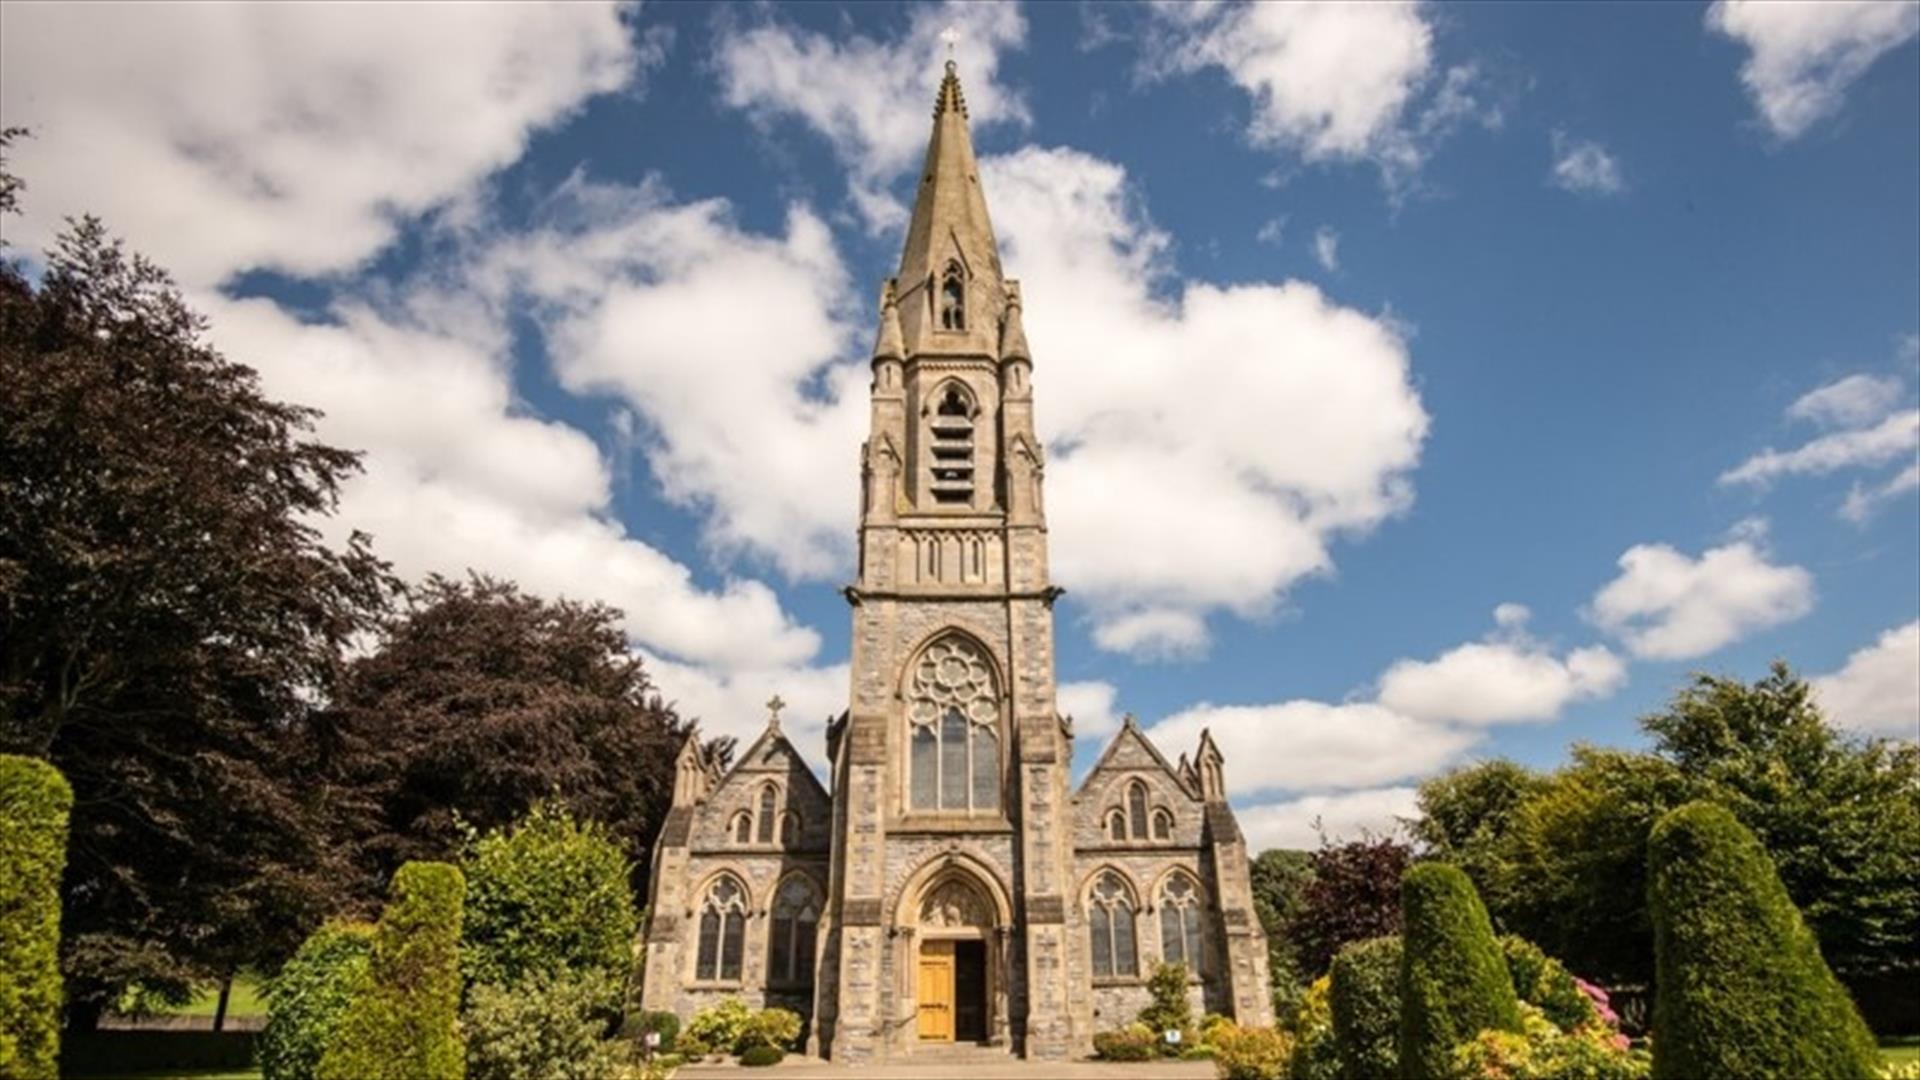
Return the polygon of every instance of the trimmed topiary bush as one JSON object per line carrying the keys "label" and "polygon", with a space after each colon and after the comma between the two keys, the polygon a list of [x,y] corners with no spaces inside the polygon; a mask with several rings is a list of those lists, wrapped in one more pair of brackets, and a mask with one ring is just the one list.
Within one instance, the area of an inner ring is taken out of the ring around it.
{"label": "trimmed topiary bush", "polygon": [[1148,1061],[1158,1056],[1160,1036],[1147,1026],[1137,1022],[1119,1030],[1096,1033],[1093,1038],[1095,1056],[1103,1060],[1118,1061]]}
{"label": "trimmed topiary bush", "polygon": [[395,874],[390,898],[377,927],[369,963],[322,1058],[318,1072],[319,1080],[462,1080],[465,1059],[457,1027],[461,986],[458,956],[465,882],[458,868],[442,863],[408,862]]}
{"label": "trimmed topiary bush", "polygon": [[758,1010],[747,1019],[733,1045],[734,1053],[741,1054],[756,1047],[773,1047],[786,1050],[798,1040],[802,1029],[802,1021],[799,1015],[789,1010],[777,1007]]}
{"label": "trimmed topiary bush", "polygon": [[1518,999],[1539,1008],[1548,1020],[1563,1031],[1570,1031],[1599,1022],[1601,1018],[1595,1002],[1581,989],[1579,981],[1557,960],[1549,956],[1537,946],[1516,935],[1505,935],[1498,940]]}
{"label": "trimmed topiary bush", "polygon": [[1410,867],[1403,880],[1404,937],[1400,979],[1399,1074],[1409,1080],[1442,1080],[1451,1073],[1453,1048],[1487,1030],[1520,1032],[1521,1019],[1512,982],[1483,905],[1469,880],[1457,867],[1429,862]]}
{"label": "trimmed topiary bush", "polygon": [[534,1076],[542,1080],[614,1080],[630,1056],[628,1045],[606,1038],[606,1024],[601,1014],[607,990],[600,975],[562,972],[542,972],[528,975],[510,987],[483,985],[471,988],[462,1020],[466,1042],[467,1080],[520,1080]]}
{"label": "trimmed topiary bush", "polygon": [[1881,1063],[1874,1040],[1842,986],[1836,981],[1759,841],[1723,807],[1697,801],[1668,813],[1655,824],[1649,840],[1649,905],[1654,927],[1657,987],[1653,1021],[1653,1076],[1689,1080],[1768,1076],[1818,1077],[1840,1080],[1876,1077]]}
{"label": "trimmed topiary bush", "polygon": [[1360,1080],[1398,1075],[1399,990],[1402,943],[1398,936],[1388,936],[1348,945],[1335,956],[1330,973],[1330,1000],[1336,1057],[1342,1078]]}
{"label": "trimmed topiary bush", "polygon": [[61,906],[59,890],[66,859],[69,816],[73,800],[70,786],[57,769],[35,758],[0,754],[0,973],[0,1075],[28,1080],[51,1080],[58,1075],[59,1019],[63,988],[58,964]]}
{"label": "trimmed topiary bush", "polygon": [[510,829],[493,831],[470,844],[461,863],[467,885],[461,952],[462,972],[470,984],[509,986],[534,973],[568,972],[594,975],[614,996],[602,1005],[612,1018],[629,971],[636,924],[627,859],[621,847],[596,823],[577,824],[564,809],[540,804]]}
{"label": "trimmed topiary bush", "polygon": [[265,1080],[315,1080],[320,1061],[357,986],[365,974],[372,950],[374,927],[367,924],[335,922],[324,925],[309,936],[266,986],[268,1021],[256,1044],[256,1056]]}

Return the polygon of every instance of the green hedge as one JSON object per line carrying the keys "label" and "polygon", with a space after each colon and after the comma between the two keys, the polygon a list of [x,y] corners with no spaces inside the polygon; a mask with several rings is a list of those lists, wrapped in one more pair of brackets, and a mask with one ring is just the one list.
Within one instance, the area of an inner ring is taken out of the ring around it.
{"label": "green hedge", "polygon": [[1499,941],[1518,999],[1541,1009],[1546,1018],[1563,1031],[1570,1031],[1599,1021],[1599,1013],[1592,1000],[1582,992],[1573,976],[1561,963],[1527,940],[1515,935],[1504,935]]}
{"label": "green hedge", "polygon": [[1723,807],[1697,801],[1670,812],[1656,823],[1649,841],[1649,906],[1654,926],[1657,982],[1653,1024],[1654,1077],[1693,1080],[1751,1077],[1819,1077],[1835,1080],[1876,1077],[1880,1063],[1875,1041],[1845,991],[1832,974],[1760,842]]}
{"label": "green hedge", "polygon": [[409,862],[395,874],[389,901],[376,930],[370,962],[320,1063],[318,1080],[460,1080],[464,1075],[464,1055],[457,1028],[461,983],[458,957],[465,882],[457,867],[441,863]]}
{"label": "green hedge", "polygon": [[365,923],[329,923],[314,931],[266,986],[268,1021],[258,1041],[258,1060],[264,1080],[315,1080],[324,1051],[331,1042],[355,990],[365,976],[373,947],[375,928]]}
{"label": "green hedge", "polygon": [[58,1075],[59,1019],[63,989],[58,964],[61,908],[59,890],[66,859],[68,821],[73,799],[70,786],[57,769],[35,758],[0,755],[0,974],[0,1076],[25,1080],[50,1080]]}
{"label": "green hedge", "polygon": [[1468,878],[1455,866],[1429,862],[1410,867],[1402,882],[1403,950],[1400,978],[1401,1007],[1398,1050],[1400,1075],[1411,1080],[1440,1080],[1451,1075],[1453,1048],[1487,1029],[1520,1032],[1521,1018],[1511,979],[1485,909]]}
{"label": "green hedge", "polygon": [[1336,1052],[1341,1077],[1353,1080],[1398,1075],[1398,1036],[1400,1019],[1399,972],[1402,960],[1402,940],[1397,936],[1386,936],[1348,945],[1335,955],[1330,972],[1330,1000]]}

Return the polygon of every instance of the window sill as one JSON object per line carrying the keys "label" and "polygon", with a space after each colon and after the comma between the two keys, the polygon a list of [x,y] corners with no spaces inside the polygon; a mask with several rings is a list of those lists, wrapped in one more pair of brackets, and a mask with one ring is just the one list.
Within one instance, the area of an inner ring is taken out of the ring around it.
{"label": "window sill", "polygon": [[999,833],[1011,834],[1014,830],[1010,821],[1003,815],[997,813],[972,815],[931,813],[922,811],[905,813],[889,828],[890,833],[911,834]]}
{"label": "window sill", "polygon": [[689,982],[685,988],[691,991],[732,991],[737,992],[744,989],[744,981],[735,979],[715,981],[695,980]]}
{"label": "window sill", "polygon": [[1096,989],[1105,988],[1117,988],[1142,987],[1146,985],[1147,980],[1143,977],[1136,975],[1130,976],[1093,976],[1092,984]]}

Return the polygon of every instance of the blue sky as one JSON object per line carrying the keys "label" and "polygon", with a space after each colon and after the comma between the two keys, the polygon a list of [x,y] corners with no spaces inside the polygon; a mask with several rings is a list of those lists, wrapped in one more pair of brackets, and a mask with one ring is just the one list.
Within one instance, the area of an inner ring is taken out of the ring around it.
{"label": "blue sky", "polygon": [[614,602],[666,692],[716,731],[751,734],[776,690],[803,745],[846,697],[848,555],[876,286],[891,272],[950,25],[1008,273],[1024,280],[1053,526],[1063,709],[1077,716],[1082,768],[1129,710],[1174,754],[1212,725],[1255,843],[1308,843],[1316,815],[1337,832],[1390,821],[1424,775],[1493,754],[1550,766],[1575,739],[1618,744],[1695,669],[1753,677],[1775,656],[1816,677],[1835,718],[1860,731],[1913,737],[1920,722],[1920,335],[1920,6],[1907,4],[1111,7],[1076,4],[897,7],[822,3],[790,6],[245,7],[0,7],[0,120],[36,130],[12,158],[29,187],[8,243],[37,249],[65,214],[91,210],[178,275],[227,353],[260,369],[270,391],[326,409],[322,435],[369,455],[333,529],[362,526],[405,574],[491,569],[540,591]]}

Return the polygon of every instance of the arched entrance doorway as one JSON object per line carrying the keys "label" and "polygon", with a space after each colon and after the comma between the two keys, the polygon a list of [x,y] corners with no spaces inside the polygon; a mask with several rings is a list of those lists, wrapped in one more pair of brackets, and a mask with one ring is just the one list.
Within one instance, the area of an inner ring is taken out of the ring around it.
{"label": "arched entrance doorway", "polygon": [[1010,912],[998,893],[958,861],[949,861],[927,876],[918,889],[909,890],[898,930],[907,946],[897,954],[904,960],[906,993],[912,1002],[912,1022],[903,1033],[910,1047],[960,1043],[1007,1045],[1007,981],[1009,965]]}

